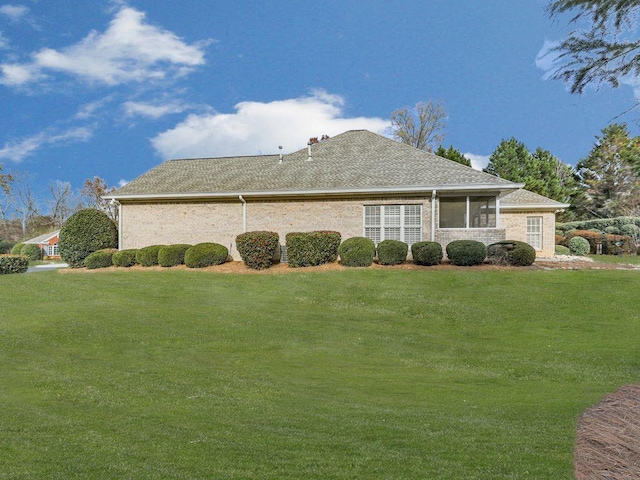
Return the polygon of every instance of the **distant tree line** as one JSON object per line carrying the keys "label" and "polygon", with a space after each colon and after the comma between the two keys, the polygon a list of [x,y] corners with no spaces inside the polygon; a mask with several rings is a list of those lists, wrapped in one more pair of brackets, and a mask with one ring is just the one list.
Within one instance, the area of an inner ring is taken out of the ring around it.
{"label": "distant tree line", "polygon": [[117,222],[118,209],[101,197],[116,189],[108,186],[102,178],[98,177],[87,179],[79,190],[74,191],[69,182],[53,181],[48,185],[48,194],[43,198],[38,198],[31,187],[31,176],[26,173],[3,174],[0,164],[0,254],[12,244],[60,228],[73,213],[85,208],[96,208],[107,214],[113,221]]}

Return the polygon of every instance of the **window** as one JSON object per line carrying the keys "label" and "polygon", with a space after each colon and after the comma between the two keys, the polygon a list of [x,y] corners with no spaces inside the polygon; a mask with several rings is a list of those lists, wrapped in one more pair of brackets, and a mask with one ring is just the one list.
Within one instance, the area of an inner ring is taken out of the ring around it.
{"label": "window", "polygon": [[439,200],[439,224],[440,228],[495,228],[497,224],[496,196],[464,196],[462,197],[441,197]]}
{"label": "window", "polygon": [[537,250],[541,250],[543,241],[543,226],[542,217],[535,216],[537,217],[527,217],[526,232],[526,242]]}
{"label": "window", "polygon": [[372,240],[376,245],[384,240],[399,240],[411,245],[422,239],[422,205],[382,205],[378,206],[364,206],[364,236]]}

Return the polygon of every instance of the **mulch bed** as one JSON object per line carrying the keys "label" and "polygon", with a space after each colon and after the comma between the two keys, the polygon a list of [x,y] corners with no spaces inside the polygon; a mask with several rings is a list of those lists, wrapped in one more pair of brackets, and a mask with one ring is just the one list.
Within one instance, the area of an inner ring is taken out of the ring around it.
{"label": "mulch bed", "polygon": [[599,404],[585,412],[579,420],[574,455],[575,476],[577,480],[613,479],[620,480],[640,480],[640,385],[629,385],[622,387],[614,393],[606,396]]}

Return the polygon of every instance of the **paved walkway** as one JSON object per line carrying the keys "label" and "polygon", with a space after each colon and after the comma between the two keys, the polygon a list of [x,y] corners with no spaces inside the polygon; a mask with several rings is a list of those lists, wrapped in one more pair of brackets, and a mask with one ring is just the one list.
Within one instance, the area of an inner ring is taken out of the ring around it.
{"label": "paved walkway", "polygon": [[30,273],[46,271],[62,268],[67,268],[69,264],[63,263],[51,263],[53,264],[40,265],[28,268],[27,273]]}

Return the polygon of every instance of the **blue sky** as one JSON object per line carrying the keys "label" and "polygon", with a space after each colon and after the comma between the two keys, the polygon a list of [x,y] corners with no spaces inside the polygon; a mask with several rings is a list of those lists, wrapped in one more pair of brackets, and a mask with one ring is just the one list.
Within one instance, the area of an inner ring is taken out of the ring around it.
{"label": "blue sky", "polygon": [[[633,87],[591,89],[581,96],[570,95],[563,83],[544,79],[551,59],[539,55],[574,27],[567,24],[568,17],[551,20],[545,15],[546,0],[406,0],[398,1],[356,0],[241,2],[189,0],[95,0],[91,2],[31,0],[0,2],[0,160],[5,172],[29,173],[34,191],[44,194],[51,181],[69,182],[78,190],[85,179],[100,175],[111,186],[129,181],[168,158],[179,158],[276,153],[282,144],[286,153],[304,147],[308,138],[362,128],[384,133],[392,110],[428,99],[442,101],[448,114],[445,146],[453,145],[481,166],[503,138],[517,137],[531,149],[541,146],[572,165],[588,154],[600,130],[635,103]],[[633,112],[616,120],[628,122],[633,133],[637,128]]]}

